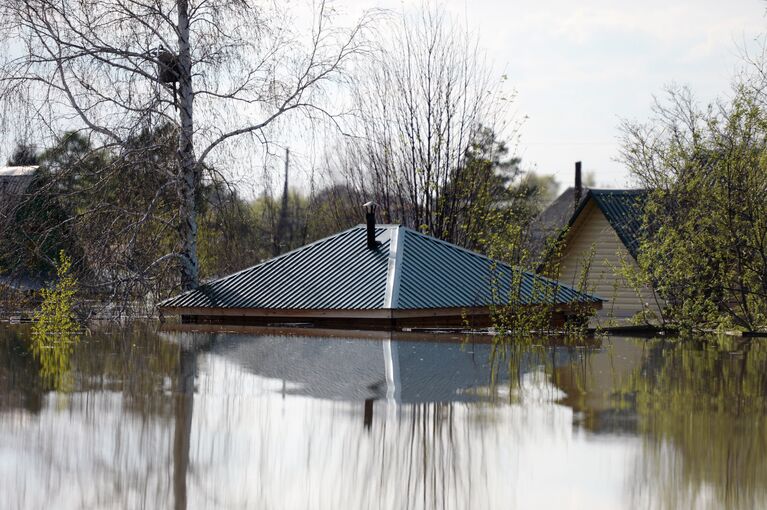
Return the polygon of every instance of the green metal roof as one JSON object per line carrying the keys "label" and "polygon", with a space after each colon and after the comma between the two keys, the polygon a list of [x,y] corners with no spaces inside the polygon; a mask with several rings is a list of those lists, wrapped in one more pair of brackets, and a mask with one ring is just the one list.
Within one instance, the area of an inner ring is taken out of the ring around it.
{"label": "green metal roof", "polygon": [[[597,190],[591,189],[586,196],[593,199],[632,256],[636,259],[640,242],[643,211],[647,196],[647,190]],[[575,214],[574,219],[588,201],[586,200]]]}
{"label": "green metal roof", "polygon": [[599,301],[596,297],[578,292],[567,286],[532,273],[520,270],[451,244],[398,225],[376,225],[376,240],[381,244],[374,250],[367,249],[365,225],[360,225],[179,295],[161,303],[161,307],[176,308],[237,308],[331,310],[410,309],[478,307],[511,302],[512,281],[520,281],[519,291],[512,301],[526,304],[589,302]]}

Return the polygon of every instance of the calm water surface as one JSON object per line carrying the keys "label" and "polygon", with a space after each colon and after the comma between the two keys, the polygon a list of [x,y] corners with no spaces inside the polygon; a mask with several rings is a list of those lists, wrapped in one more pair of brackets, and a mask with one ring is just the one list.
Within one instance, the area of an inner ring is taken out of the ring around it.
{"label": "calm water surface", "polygon": [[594,341],[585,346],[533,346],[504,350],[480,343],[433,342],[428,337],[404,341],[254,334],[157,332],[153,326],[96,330],[71,346],[33,350],[28,328],[0,326],[0,509],[64,508],[69,509],[258,508],[262,509],[547,508],[615,509],[620,508],[767,508],[767,342],[732,340],[722,344],[617,338]]}

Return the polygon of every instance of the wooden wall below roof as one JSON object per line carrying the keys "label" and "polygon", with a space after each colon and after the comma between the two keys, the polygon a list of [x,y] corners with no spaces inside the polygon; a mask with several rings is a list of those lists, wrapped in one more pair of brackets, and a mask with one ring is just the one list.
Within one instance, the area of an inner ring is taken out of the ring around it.
{"label": "wooden wall below roof", "polygon": [[565,245],[560,261],[559,281],[578,289],[584,264],[594,245],[594,252],[584,291],[598,296],[606,300],[590,326],[608,326],[613,322],[617,325],[626,325],[630,318],[646,310],[650,312],[647,316],[660,316],[659,305],[663,303],[650,287],[644,286],[638,292],[628,284],[619,272],[623,261],[635,269],[639,267],[601,211],[591,199],[567,234]]}
{"label": "wooden wall below roof", "polygon": [[[259,326],[276,327],[285,326],[340,329],[375,330],[401,330],[411,328],[439,329],[488,328],[493,326],[489,309],[479,310],[475,309],[470,313],[465,315],[460,313],[447,314],[443,311],[419,310],[406,311],[408,316],[381,318],[383,317],[337,317],[327,316],[321,317],[299,316],[217,314],[213,310],[209,313],[180,314],[182,324],[228,325],[243,326]],[[574,313],[570,307],[564,306],[552,313],[550,328],[561,329],[568,315]]]}

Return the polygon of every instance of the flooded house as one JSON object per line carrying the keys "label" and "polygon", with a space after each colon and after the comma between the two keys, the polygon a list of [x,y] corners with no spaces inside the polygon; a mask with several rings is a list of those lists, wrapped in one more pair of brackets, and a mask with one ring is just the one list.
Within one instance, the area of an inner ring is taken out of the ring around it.
{"label": "flooded house", "polygon": [[0,167],[0,204],[4,209],[26,192],[33,179],[38,166],[10,166],[8,167]]}
{"label": "flooded house", "polygon": [[589,188],[583,185],[582,180],[581,162],[575,162],[575,172],[574,185],[567,188],[536,217],[532,220],[529,230],[529,237],[525,247],[534,267],[543,263],[547,255],[547,247],[551,241],[559,237],[562,231],[567,225],[574,212],[584,199]]}
{"label": "flooded house", "polygon": [[[545,274],[555,274],[563,284],[600,296],[605,302],[592,321],[592,325],[613,326],[630,325],[635,318],[642,323],[652,323],[660,314],[663,302],[651,286],[631,284],[625,276],[626,272],[638,269],[637,260],[643,221],[642,217],[647,191],[636,189],[578,189],[580,165],[576,165],[576,190],[563,200],[558,199],[541,215],[545,218],[533,224],[533,238],[559,238],[556,248],[546,248],[542,242],[539,247],[544,255],[540,262],[539,271]],[[562,221],[568,202],[572,212]],[[557,219],[562,222],[557,227]]]}
{"label": "flooded house", "polygon": [[375,224],[375,204],[367,204],[366,224],[359,225],[168,299],[159,305],[162,315],[179,315],[184,323],[263,325],[291,323],[319,327],[366,329],[382,329],[462,327],[486,327],[491,325],[494,310],[502,306],[551,307],[553,326],[560,324],[572,316],[601,308],[601,300],[559,282],[511,266],[400,225]]}

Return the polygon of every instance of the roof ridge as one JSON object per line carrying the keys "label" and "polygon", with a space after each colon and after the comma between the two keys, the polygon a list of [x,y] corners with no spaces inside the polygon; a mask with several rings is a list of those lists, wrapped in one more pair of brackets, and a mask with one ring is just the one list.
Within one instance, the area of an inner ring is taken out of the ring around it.
{"label": "roof ridge", "polygon": [[[635,244],[637,240],[633,233],[626,231],[632,221],[637,221],[636,214],[641,214],[642,206],[637,205],[644,200],[650,191],[647,189],[633,189],[631,190],[616,190],[612,193],[606,192],[602,192],[592,193],[591,196],[598,210],[600,211],[623,245],[635,260],[637,257],[637,248]],[[607,200],[607,196],[622,197],[635,197],[630,199],[621,201]],[[623,208],[624,210],[617,211],[618,217],[614,208]],[[622,219],[619,221],[618,215]]]}
{"label": "roof ridge", "polygon": [[619,189],[601,188],[589,188],[588,192],[596,194],[633,194],[646,193],[650,191],[646,188],[623,188]]}
{"label": "roof ridge", "polygon": [[386,288],[383,309],[393,309],[398,308],[400,281],[400,276],[402,271],[404,244],[404,237],[402,234],[403,227],[399,224],[394,233],[390,236]]}

